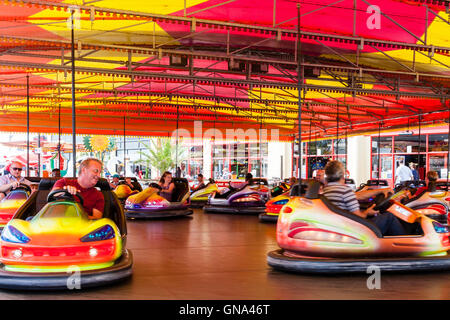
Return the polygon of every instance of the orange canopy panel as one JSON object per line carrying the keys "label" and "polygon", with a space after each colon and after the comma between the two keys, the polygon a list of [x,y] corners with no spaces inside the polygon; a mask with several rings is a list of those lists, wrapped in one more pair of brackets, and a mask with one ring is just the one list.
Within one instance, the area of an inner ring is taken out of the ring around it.
{"label": "orange canopy panel", "polygon": [[[268,130],[263,139],[291,140],[301,130],[304,139],[347,134],[359,134],[382,129],[399,128],[420,123],[424,125],[443,124],[449,118],[450,88],[449,0],[320,0],[316,1],[250,0],[226,1],[180,0],[158,1],[130,0],[125,2],[112,0],[89,1],[83,6],[73,1],[1,0],[0,5],[0,131],[27,131],[27,107],[30,131],[46,133],[72,133],[72,47],[74,56],[74,90],[76,117],[76,134],[170,136],[176,128],[207,136],[214,132],[225,136],[227,128],[253,137],[253,131]],[[299,103],[301,107],[301,124],[299,128]]]}

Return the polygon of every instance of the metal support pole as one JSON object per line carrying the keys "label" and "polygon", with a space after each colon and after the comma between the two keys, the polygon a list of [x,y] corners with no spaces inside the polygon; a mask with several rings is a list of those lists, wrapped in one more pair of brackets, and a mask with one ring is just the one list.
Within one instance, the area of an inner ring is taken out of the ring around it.
{"label": "metal support pole", "polygon": [[259,139],[259,177],[262,177],[262,141],[261,137],[262,129],[262,121],[260,118],[260,122]]}
{"label": "metal support pole", "polygon": [[178,177],[178,137],[179,131],[178,133],[179,123],[179,106],[177,102],[177,114],[176,131],[176,155],[175,172],[175,176]]}
{"label": "metal support pole", "polygon": [[[449,103],[448,112],[448,135],[447,137],[448,141],[447,160],[447,166],[446,189],[448,192],[449,186],[448,188],[449,180],[449,175],[450,153],[450,105]],[[445,99],[444,101],[444,106],[445,104]]]}
{"label": "metal support pole", "polygon": [[357,6],[356,1],[358,0],[354,0],[353,3],[353,35],[355,38],[356,34],[356,18],[357,10]]}
{"label": "metal support pole", "polygon": [[302,100],[301,95],[303,83],[303,70],[301,66],[301,44],[300,25],[301,21],[300,20],[300,5],[301,4],[297,3],[298,15],[297,20],[298,18],[297,33],[297,73],[298,73],[297,77],[298,81],[297,85],[298,93],[298,147],[299,155],[298,170],[299,186],[297,195],[300,196],[301,194],[301,189],[302,169],[301,171],[302,163],[302,159],[301,136],[301,125],[302,113],[301,115],[302,109]]}
{"label": "metal support pole", "polygon": [[61,104],[59,104],[58,117],[58,144],[57,148],[58,154],[58,169],[62,170],[61,165]]}
{"label": "metal support pole", "polygon": [[72,86],[72,140],[73,146],[72,150],[73,156],[73,177],[76,177],[76,115],[75,92],[75,55],[74,32],[74,21],[73,23],[74,15],[74,9],[71,12],[71,52]]}
{"label": "metal support pole", "polygon": [[[336,117],[337,124],[336,129],[337,127],[336,138],[336,152],[335,152],[338,157],[339,155],[339,104],[337,104],[337,119]],[[335,160],[339,160],[338,158]]]}
{"label": "metal support pole", "polygon": [[124,131],[123,129],[123,134],[124,152],[124,172],[123,176],[126,177],[126,115],[124,115],[123,123]]}
{"label": "metal support pole", "polygon": [[29,110],[30,106],[30,100],[29,95],[30,97],[29,88],[30,88],[29,83],[29,77],[28,73],[26,77],[27,81],[27,157],[26,172],[27,176],[30,176],[29,163],[29,150],[30,140],[29,136],[30,130],[30,114]]}
{"label": "metal support pole", "polygon": [[39,150],[38,157],[38,166],[37,175],[38,177],[42,176],[40,174],[41,160],[40,162],[41,158],[40,148],[41,146],[40,141],[41,137],[40,139],[40,133],[38,133],[38,152]]}
{"label": "metal support pole", "polygon": [[347,172],[347,168],[348,154],[348,143],[347,128],[345,131],[345,161],[346,159],[345,164],[345,172]]}
{"label": "metal support pole", "polygon": [[380,171],[381,167],[380,151],[381,133],[381,123],[379,123],[378,140],[377,150],[378,156],[377,155],[378,169],[378,185],[379,185],[381,170]]}
{"label": "metal support pole", "polygon": [[276,0],[274,0],[273,3],[273,27],[277,26],[276,25]]}
{"label": "metal support pole", "polygon": [[[418,139],[419,137],[418,152],[418,169],[420,168],[421,162],[421,116],[419,113],[419,134]],[[420,179],[420,174],[419,176],[419,181]]]}

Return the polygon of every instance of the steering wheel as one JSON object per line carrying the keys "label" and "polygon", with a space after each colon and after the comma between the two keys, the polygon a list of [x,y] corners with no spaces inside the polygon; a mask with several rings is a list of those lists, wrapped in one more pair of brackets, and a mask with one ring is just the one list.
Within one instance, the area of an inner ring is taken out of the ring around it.
{"label": "steering wheel", "polygon": [[410,186],[406,186],[406,185],[402,183],[399,183],[395,184],[394,188],[394,192],[396,193],[404,189],[404,188],[408,188]]}
{"label": "steering wheel", "polygon": [[377,195],[374,200],[376,204],[376,205],[374,208],[374,210],[382,212],[387,210],[392,204],[391,200],[392,200],[394,194],[391,193],[390,192],[388,197],[385,197],[385,195],[381,193]]}
{"label": "steering wheel", "polygon": [[12,190],[23,190],[27,191],[31,193],[31,187],[25,184],[21,183],[20,182],[19,186]]}
{"label": "steering wheel", "polygon": [[[81,205],[83,206],[84,202],[84,200],[80,193],[77,192],[75,195],[73,195],[66,190],[67,189],[57,189],[52,191],[48,194],[47,201],[48,202],[52,202],[57,200],[58,199],[62,199],[71,201],[75,201],[75,197],[73,196],[77,196],[79,200]],[[60,194],[62,195],[57,195]]]}
{"label": "steering wheel", "polygon": [[154,182],[150,183],[149,187],[155,188],[160,190],[161,192],[162,188],[159,184],[158,184]]}
{"label": "steering wheel", "polygon": [[365,183],[361,183],[360,185],[355,192],[357,192],[361,190],[366,186],[368,185]]}

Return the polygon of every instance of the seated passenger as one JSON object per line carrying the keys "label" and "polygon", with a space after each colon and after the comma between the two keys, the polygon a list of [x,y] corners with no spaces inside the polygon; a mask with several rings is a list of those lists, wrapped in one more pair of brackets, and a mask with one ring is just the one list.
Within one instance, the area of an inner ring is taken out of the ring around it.
{"label": "seated passenger", "polygon": [[172,194],[175,187],[175,185],[172,181],[172,176],[171,172],[167,171],[165,172],[164,172],[158,184],[162,189],[159,194],[167,200],[172,202]]}
{"label": "seated passenger", "polygon": [[428,171],[426,177],[426,186],[425,186],[418,188],[416,192],[415,191],[415,195],[418,195],[430,189],[428,188],[430,187],[434,184],[435,184],[439,177],[437,172],[435,171]]}
{"label": "seated passenger", "polygon": [[[100,178],[100,176],[102,169],[102,162],[95,158],[88,158],[81,162],[78,173],[78,178],[72,179],[63,178],[55,182],[52,190],[61,189],[66,189],[69,193],[75,195],[78,191],[84,199],[83,206],[88,215],[89,219],[99,219],[103,217],[103,213],[105,201],[102,193],[95,188],[95,186]],[[75,197],[76,201],[80,200],[76,197]]]}
{"label": "seated passenger", "polygon": [[204,182],[204,178],[202,174],[198,174],[197,178],[198,182],[197,186],[195,188],[191,188],[191,192],[194,192],[203,188],[206,186]]}
{"label": "seated passenger", "polygon": [[61,177],[61,172],[59,168],[54,168],[51,172],[51,177]]}
{"label": "seated passenger", "polygon": [[125,178],[125,185],[126,185],[133,191],[138,189],[133,185],[132,180],[130,177],[126,177],[128,178]]}
{"label": "seated passenger", "polygon": [[13,161],[9,166],[9,173],[4,175],[0,177],[0,200],[4,198],[11,190],[17,188],[21,184],[25,184],[31,186],[31,182],[23,177],[21,175],[23,168],[23,164],[17,161]]}
{"label": "seated passenger", "polygon": [[112,177],[112,181],[109,183],[111,188],[114,189],[119,185],[120,180],[120,176],[118,174],[114,174]]}
{"label": "seated passenger", "polygon": [[[380,230],[383,235],[404,235],[405,231],[399,220],[395,216],[388,212],[383,213],[379,213],[373,209],[374,205],[363,211],[360,211],[358,200],[353,190],[349,186],[345,185],[345,172],[343,164],[338,161],[334,160],[327,163],[325,170],[327,184],[323,190],[323,195],[335,205],[340,208],[348,211],[362,218],[366,218],[372,221]],[[373,192],[382,192],[384,191],[370,190],[373,197]]]}

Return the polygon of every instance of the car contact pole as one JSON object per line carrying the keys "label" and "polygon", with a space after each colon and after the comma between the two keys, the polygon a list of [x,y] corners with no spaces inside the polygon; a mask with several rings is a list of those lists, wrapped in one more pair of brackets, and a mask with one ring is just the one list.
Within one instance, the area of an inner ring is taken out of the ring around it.
{"label": "car contact pole", "polygon": [[[178,97],[177,100],[177,113],[176,130],[176,155],[175,172],[175,176],[178,177],[178,136],[179,118],[179,110]],[[181,176],[181,171],[180,173],[180,178]]]}
{"label": "car contact pole", "polygon": [[260,122],[259,139],[259,176],[262,177],[262,142],[261,138],[262,128],[262,120],[260,117]]}
{"label": "car contact pole", "polygon": [[30,112],[29,110],[30,106],[29,101],[30,103],[29,94],[30,96],[29,87],[29,75],[28,73],[26,77],[27,83],[27,159],[26,172],[27,176],[30,176],[29,163],[29,153],[30,139],[29,135],[30,131]]}
{"label": "car contact pole", "polygon": [[[419,137],[418,152],[418,160],[417,169],[420,169],[421,161],[421,116],[419,113],[419,134],[418,139]],[[417,170],[417,173],[419,173],[419,170]],[[419,175],[419,181],[420,179],[420,173]]]}
{"label": "car contact pole", "polygon": [[73,147],[72,145],[73,161],[73,177],[76,177],[76,120],[75,89],[75,58],[74,35],[74,9],[71,12],[71,60],[72,82],[72,139]]}
{"label": "car contact pole", "polygon": [[298,150],[299,154],[298,167],[298,177],[299,181],[298,196],[302,195],[301,194],[301,186],[302,172],[301,168],[302,164],[302,159],[301,136],[301,122],[302,116],[301,112],[302,104],[301,94],[302,90],[303,74],[303,69],[301,65],[301,49],[300,18],[300,3],[297,3],[298,14],[297,18],[298,22],[297,29],[297,70],[298,76],[297,74],[298,84],[297,88],[298,90]]}
{"label": "car contact pole", "polygon": [[[449,187],[448,188],[449,180],[449,173],[450,155],[450,105],[449,103],[448,112],[448,131],[447,142],[448,146],[447,155],[447,172],[446,177],[447,175],[446,181],[447,179],[446,186],[446,191],[448,191]],[[444,106],[445,104],[445,99],[444,101]]]}
{"label": "car contact pole", "polygon": [[[345,165],[344,163],[345,168],[345,172],[347,172],[347,168],[348,154],[348,144],[347,144],[348,142],[347,129],[345,129],[345,158],[344,156],[345,160]],[[350,174],[349,177],[350,179]]]}
{"label": "car contact pole", "polygon": [[126,115],[124,115],[123,122],[123,137],[124,155],[124,173],[123,175],[125,179],[126,175]]}
{"label": "car contact pole", "polygon": [[380,184],[381,166],[380,150],[381,148],[380,144],[381,138],[381,123],[379,123],[378,137],[377,148],[378,153],[377,157],[378,167],[378,175],[377,173],[378,179],[378,187]]}
{"label": "car contact pole", "polygon": [[61,104],[59,104],[58,111],[58,144],[57,148],[58,156],[58,169],[62,170],[61,169]]}

